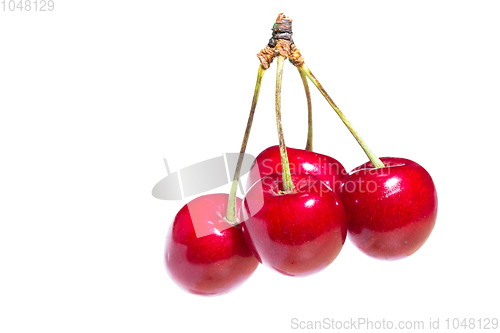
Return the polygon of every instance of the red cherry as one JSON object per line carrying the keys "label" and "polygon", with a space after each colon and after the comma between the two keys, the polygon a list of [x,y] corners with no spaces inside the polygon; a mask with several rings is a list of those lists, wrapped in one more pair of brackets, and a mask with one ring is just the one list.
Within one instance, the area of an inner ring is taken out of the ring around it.
{"label": "red cherry", "polygon": [[[329,156],[316,153],[311,151],[287,147],[287,154],[291,173],[304,173],[316,176],[337,193],[340,191],[343,180],[348,174],[340,162]],[[282,167],[279,146],[277,145],[268,148],[261,152],[256,158],[251,167],[247,180],[247,189],[249,188],[261,178],[270,174],[282,172]]]}
{"label": "red cherry", "polygon": [[292,174],[291,178],[296,187],[294,191],[287,193],[282,192],[283,185],[282,174],[275,173],[261,179],[249,190],[243,202],[243,216],[242,231],[249,247],[260,262],[269,266],[281,273],[292,276],[306,276],[317,272],[327,267],[338,255],[343,245],[347,233],[346,216],[342,203],[337,195],[328,186],[315,176],[303,174]]}
{"label": "red cherry", "polygon": [[347,214],[349,236],[353,243],[363,252],[368,255],[379,259],[394,260],[404,258],[414,253],[425,243],[432,231],[437,217],[437,193],[432,179],[425,169],[415,162],[402,158],[384,157],[380,159],[386,167],[374,168],[371,162],[366,163],[354,169],[350,176],[346,180],[341,193],[341,198]]}
{"label": "red cherry", "polygon": [[[258,266],[258,262],[245,243],[242,232],[239,226],[234,227],[224,219],[228,200],[228,194],[211,194],[199,197],[186,204],[177,214],[167,237],[165,257],[167,271],[173,279],[179,286],[192,293],[202,295],[218,295],[226,293],[236,288],[248,278]],[[237,211],[240,212],[242,200],[237,197]]]}

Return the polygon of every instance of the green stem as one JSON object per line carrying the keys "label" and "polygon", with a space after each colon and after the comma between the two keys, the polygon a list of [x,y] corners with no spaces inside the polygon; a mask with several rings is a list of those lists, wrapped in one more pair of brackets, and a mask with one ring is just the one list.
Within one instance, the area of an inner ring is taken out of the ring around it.
{"label": "green stem", "polygon": [[280,55],[277,59],[276,88],[275,99],[276,117],[280,151],[282,167],[283,189],[284,192],[290,192],[294,190],[294,185],[292,181],[284,137],[281,119],[281,91],[283,71],[285,57]]}
{"label": "green stem", "polygon": [[313,127],[312,120],[313,122],[312,115],[312,106],[310,92],[305,73],[298,68],[299,73],[301,77],[305,91],[307,101],[308,111],[308,128],[307,141],[306,145],[305,150],[312,151],[313,149]]}
{"label": "green stem", "polygon": [[237,214],[236,197],[238,183],[242,164],[246,148],[252,125],[254,115],[258,99],[261,86],[262,79],[264,75],[266,69],[259,65],[257,80],[255,87],[252,103],[242,144],[231,188],[228,200],[226,216],[226,220],[233,225],[238,224]]}
{"label": "green stem", "polygon": [[338,115],[354,137],[357,141],[374,166],[374,167],[378,168],[385,167],[383,163],[370,149],[358,133],[336,105],[316,78],[312,73],[305,63],[301,67],[297,67],[299,71],[305,74],[318,89]]}

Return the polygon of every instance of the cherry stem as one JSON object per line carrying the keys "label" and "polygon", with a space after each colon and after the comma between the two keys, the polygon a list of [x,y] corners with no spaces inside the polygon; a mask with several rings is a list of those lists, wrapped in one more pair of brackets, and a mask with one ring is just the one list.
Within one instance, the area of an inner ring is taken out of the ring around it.
{"label": "cherry stem", "polygon": [[357,141],[376,169],[377,168],[386,167],[383,163],[370,149],[361,137],[353,127],[337,106],[333,101],[326,91],[312,73],[305,63],[298,67],[297,67],[301,73],[304,73],[318,89],[338,115],[354,137]]}
{"label": "cherry stem", "polygon": [[247,144],[251,129],[254,115],[258,99],[261,86],[262,79],[264,75],[266,69],[259,65],[257,80],[255,87],[253,98],[245,132],[240,151],[230,192],[228,200],[226,215],[226,219],[230,224],[234,225],[238,224],[237,208],[236,201],[236,197],[239,178]]}
{"label": "cherry stem", "polygon": [[308,109],[308,128],[307,141],[306,145],[305,150],[310,151],[314,150],[313,149],[313,131],[312,106],[310,92],[305,73],[298,68],[298,70],[302,80],[306,96]]}
{"label": "cherry stem", "polygon": [[293,191],[295,188],[291,178],[291,176],[288,158],[286,148],[283,131],[281,119],[281,88],[282,84],[283,70],[285,57],[280,55],[277,58],[276,88],[275,99],[276,118],[278,134],[282,168],[283,190],[285,193]]}

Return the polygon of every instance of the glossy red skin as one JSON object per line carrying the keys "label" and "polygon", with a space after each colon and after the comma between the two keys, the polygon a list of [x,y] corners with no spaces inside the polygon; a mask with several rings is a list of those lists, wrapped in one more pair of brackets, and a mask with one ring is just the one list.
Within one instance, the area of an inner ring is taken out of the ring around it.
{"label": "glossy red skin", "polygon": [[346,180],[341,193],[341,198],[347,214],[349,239],[364,253],[375,258],[385,260],[395,260],[405,258],[416,252],[426,242],[434,227],[437,216],[437,193],[432,178],[425,169],[415,162],[402,158],[384,157],[380,160],[387,166],[383,168],[374,168],[370,161],[354,169],[350,176]]}
{"label": "glossy red skin", "polygon": [[[228,198],[228,194],[211,194],[199,197],[186,204],[177,214],[169,231],[167,238],[165,256],[167,272],[178,285],[189,292],[200,295],[221,295],[233,290],[246,280],[257,268],[258,262],[245,243],[240,226],[232,227],[224,220]],[[237,211],[239,216],[241,208],[241,199],[237,198]],[[200,233],[208,235],[197,238],[196,232]],[[196,227],[196,231],[193,222],[194,220]]]}
{"label": "glossy red skin", "polygon": [[[310,151],[300,149],[296,149],[287,147],[287,152],[291,173],[303,173],[315,175],[330,187],[339,194],[344,178],[349,175],[340,162],[329,156],[320,154]],[[261,178],[270,174],[282,172],[281,158],[279,146],[275,145],[268,148],[261,152],[256,158],[251,167],[247,180],[247,190]]]}
{"label": "glossy red skin", "polygon": [[[320,271],[328,266],[337,256],[342,248],[347,234],[346,215],[340,198],[325,184],[315,176],[303,174],[292,174],[292,179],[297,191],[286,194],[281,194],[282,184],[282,174],[272,174],[261,179],[249,190],[243,202],[243,216],[242,231],[249,247],[260,262],[283,274],[291,276],[306,276]],[[258,207],[261,200],[265,200],[261,209],[256,212],[254,207]]]}

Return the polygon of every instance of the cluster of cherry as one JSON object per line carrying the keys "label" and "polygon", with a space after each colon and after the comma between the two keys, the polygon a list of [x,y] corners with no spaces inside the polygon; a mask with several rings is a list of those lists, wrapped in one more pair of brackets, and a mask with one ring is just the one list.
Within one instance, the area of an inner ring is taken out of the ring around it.
{"label": "cluster of cherry", "polygon": [[[378,158],[371,151],[328,95],[308,68],[291,40],[291,20],[281,13],[273,28],[273,37],[267,47],[260,54],[261,62],[252,106],[230,194],[213,194],[201,196],[189,202],[177,214],[168,235],[165,256],[167,270],[175,282],[189,292],[201,295],[215,295],[227,293],[241,284],[254,272],[260,262],[285,275],[292,276],[305,276],[321,271],[333,262],[340,252],[347,236],[365,255],[384,260],[394,260],[404,258],[416,252],[426,241],[433,229],[437,214],[437,194],[432,178],[422,166],[408,159],[391,157]],[[310,79],[337,113],[371,160],[348,173],[336,159],[312,151],[312,128],[310,96],[306,78]],[[247,184],[248,190],[243,201],[235,196],[242,162],[258,97],[262,77],[273,58],[277,58],[276,113],[280,144],[266,149],[256,157],[249,174]],[[309,136],[305,150],[286,147],[281,126],[281,81],[284,61],[287,57],[298,69],[302,77],[309,107]]]}

